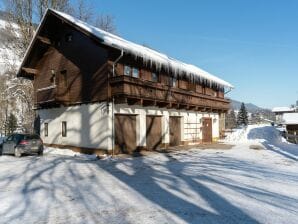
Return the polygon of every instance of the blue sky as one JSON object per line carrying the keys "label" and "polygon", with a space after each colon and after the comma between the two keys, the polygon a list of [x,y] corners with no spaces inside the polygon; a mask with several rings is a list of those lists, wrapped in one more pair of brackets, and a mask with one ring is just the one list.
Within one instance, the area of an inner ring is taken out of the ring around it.
{"label": "blue sky", "polygon": [[183,1],[179,0],[163,1],[152,0],[148,1],[132,0],[127,1],[107,0],[93,0],[92,3],[97,12],[114,15],[118,34],[127,39],[138,43],[144,44],[183,61],[194,64],[230,82],[236,87],[228,96],[237,100],[254,103],[260,106],[270,108],[277,106],[287,106],[295,103],[298,97],[298,1],[294,0],[224,0],[193,0]]}
{"label": "blue sky", "polygon": [[170,56],[195,65],[233,84],[236,88],[227,96],[240,101],[250,102],[262,107],[271,108],[275,106],[288,106],[295,103],[298,97],[298,0],[189,0],[185,1],[179,0],[152,0],[148,1],[134,0],[123,1],[119,0],[90,0],[96,13],[110,14],[114,16],[118,34],[126,39],[149,46]]}

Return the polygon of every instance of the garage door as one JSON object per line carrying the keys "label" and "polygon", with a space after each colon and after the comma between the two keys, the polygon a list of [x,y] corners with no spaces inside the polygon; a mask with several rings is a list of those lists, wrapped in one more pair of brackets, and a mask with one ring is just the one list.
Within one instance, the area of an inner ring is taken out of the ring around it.
{"label": "garage door", "polygon": [[169,122],[170,140],[170,146],[177,146],[181,144],[181,117],[176,117],[172,116],[169,118]]}
{"label": "garage door", "polygon": [[212,118],[203,118],[203,124],[202,131],[203,143],[211,143],[212,141]]}
{"label": "garage door", "polygon": [[115,149],[120,151],[121,152],[126,153],[130,153],[136,150],[137,146],[136,145],[136,115],[130,115],[116,114],[115,117],[115,127]]}
{"label": "garage door", "polygon": [[162,141],[162,132],[161,121],[162,117],[160,116],[147,116],[146,119],[146,144],[148,149],[151,150],[155,150],[159,148],[160,148]]}

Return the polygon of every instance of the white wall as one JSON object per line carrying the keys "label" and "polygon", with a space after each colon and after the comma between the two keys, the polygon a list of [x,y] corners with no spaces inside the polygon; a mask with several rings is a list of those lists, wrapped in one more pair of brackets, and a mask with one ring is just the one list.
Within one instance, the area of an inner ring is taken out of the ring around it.
{"label": "white wall", "polygon": [[219,114],[215,113],[208,113],[192,111],[184,110],[166,109],[153,107],[130,106],[123,104],[116,104],[115,107],[115,113],[130,114],[137,114],[137,121],[137,146],[146,146],[146,115],[162,115],[162,134],[163,136],[162,143],[169,143],[169,116],[182,116],[181,131],[182,134],[181,139],[183,141],[191,141],[199,139],[202,139],[202,132],[199,128],[195,131],[191,128],[197,127],[202,125],[202,117],[211,117],[213,121],[212,126],[213,126],[212,137],[215,138],[219,138]]}
{"label": "white wall", "polygon": [[[112,149],[112,132],[113,128],[112,111],[112,104],[110,104],[108,108],[106,103],[98,103],[94,104],[91,104],[40,110],[38,112],[41,119],[41,136],[44,142],[50,144],[68,145],[82,147],[104,149]],[[131,114],[136,114],[137,116],[136,122],[137,136],[137,146],[146,146],[146,115],[162,115],[162,134],[163,136],[162,143],[169,143],[170,139],[169,132],[169,116],[181,116],[181,134],[182,132],[181,141],[190,141],[202,139],[202,132],[200,128],[202,124],[202,117],[211,117],[213,121],[212,125],[213,127],[213,138],[219,138],[219,115],[215,113],[209,113],[181,110],[170,109],[165,109],[154,107],[150,107],[130,106],[123,104],[117,104],[114,108],[114,113]],[[67,121],[67,137],[62,137],[62,122]],[[44,132],[44,123],[48,123],[48,137],[45,137]],[[194,131],[193,127],[200,127]]]}
{"label": "white wall", "polygon": [[[69,107],[65,107],[49,109],[43,109],[38,111],[41,121],[41,136],[44,142],[50,144],[55,144],[68,145],[82,147],[105,149],[111,149],[111,127],[109,124],[111,111],[108,115],[106,103],[98,103],[96,104],[88,104]],[[67,121],[67,137],[62,137],[62,121]],[[44,130],[44,124],[46,121],[48,124],[48,137],[45,137]]]}

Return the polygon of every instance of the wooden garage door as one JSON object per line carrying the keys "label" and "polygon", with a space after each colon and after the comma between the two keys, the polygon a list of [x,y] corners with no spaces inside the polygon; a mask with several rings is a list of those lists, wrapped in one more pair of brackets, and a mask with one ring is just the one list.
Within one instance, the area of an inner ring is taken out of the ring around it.
{"label": "wooden garage door", "polygon": [[148,149],[150,150],[154,150],[160,148],[162,141],[161,121],[162,116],[147,116],[146,119],[146,144]]}
{"label": "wooden garage door", "polygon": [[212,118],[203,118],[202,136],[203,139],[202,139],[204,143],[211,143],[212,141]]}
{"label": "wooden garage door", "polygon": [[171,116],[169,119],[169,123],[170,141],[170,146],[177,146],[181,144],[181,117],[177,117]]}
{"label": "wooden garage door", "polygon": [[120,152],[126,153],[130,153],[136,150],[137,146],[136,145],[136,115],[128,115],[116,114],[115,117],[115,146],[116,150],[120,150]]}

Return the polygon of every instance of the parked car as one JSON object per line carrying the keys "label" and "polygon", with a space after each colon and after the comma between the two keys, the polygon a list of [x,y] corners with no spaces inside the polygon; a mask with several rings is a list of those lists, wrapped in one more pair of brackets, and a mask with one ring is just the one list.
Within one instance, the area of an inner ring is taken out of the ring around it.
{"label": "parked car", "polygon": [[2,144],[2,147],[0,147],[0,154],[13,154],[17,157],[19,157],[23,154],[27,154],[36,153],[39,155],[43,155],[43,143],[41,139],[38,135],[34,134],[12,134],[5,139]]}

